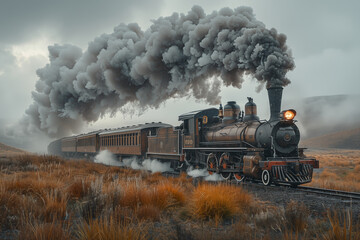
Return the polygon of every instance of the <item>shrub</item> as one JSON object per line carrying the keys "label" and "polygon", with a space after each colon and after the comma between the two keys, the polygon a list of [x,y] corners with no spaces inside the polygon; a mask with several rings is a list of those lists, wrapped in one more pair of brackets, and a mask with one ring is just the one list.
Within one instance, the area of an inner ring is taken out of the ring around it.
{"label": "shrub", "polygon": [[80,179],[76,179],[67,189],[67,193],[70,199],[80,199],[82,198],[90,192],[90,183],[86,181]]}
{"label": "shrub", "polygon": [[327,233],[323,234],[322,238],[328,240],[352,239],[359,239],[360,233],[360,226],[358,222],[358,226],[355,226],[353,222],[352,213],[348,211],[344,212],[343,216],[337,214],[339,213],[336,212],[332,213],[329,209],[327,213],[327,214],[330,224],[330,228]]}
{"label": "shrub", "polygon": [[22,200],[21,196],[18,195],[13,193],[6,192],[0,189],[0,227],[4,230],[9,229],[14,227],[16,228],[20,223],[21,212]]}
{"label": "shrub", "polygon": [[291,201],[287,203],[285,210],[285,216],[287,227],[298,233],[299,232],[303,232],[307,226],[307,221],[310,213],[308,208],[302,203],[299,203],[295,201],[291,200]]}
{"label": "shrub", "polygon": [[69,226],[64,226],[61,224],[54,222],[50,223],[46,223],[34,224],[29,223],[22,228],[19,233],[18,238],[20,240],[24,239],[31,240],[64,240],[71,239],[71,235],[69,230]]}
{"label": "shrub", "polygon": [[173,183],[168,182],[164,182],[156,187],[154,192],[154,196],[156,204],[156,205],[162,209],[168,208],[172,207],[183,206],[185,202],[185,195],[180,186],[172,184]]}
{"label": "shrub", "polygon": [[235,186],[221,185],[216,185],[200,184],[194,191],[191,198],[190,206],[190,212],[192,212],[194,217],[201,219],[224,219],[229,218],[237,214],[244,213],[249,206],[252,200],[251,195],[247,193],[241,188]]}
{"label": "shrub", "polygon": [[150,204],[152,195],[151,190],[148,189],[144,187],[142,189],[141,187],[134,183],[130,183],[129,185],[124,188],[124,193],[120,200],[120,205],[126,207],[128,207],[132,209],[136,209],[138,207],[142,205]]}
{"label": "shrub", "polygon": [[102,218],[100,219],[90,220],[88,223],[84,222],[78,226],[77,239],[82,240],[82,239],[86,240],[101,239],[113,240],[124,239],[146,239],[146,235],[140,231],[140,229],[133,228],[125,224],[118,223],[112,218],[108,219]]}
{"label": "shrub", "polygon": [[55,190],[56,191],[52,191],[46,195],[45,199],[45,210],[44,217],[46,222],[52,222],[58,220],[64,220],[66,215],[67,205],[67,195],[62,193]]}
{"label": "shrub", "polygon": [[151,205],[145,205],[139,207],[136,212],[137,218],[138,220],[142,220],[159,221],[160,219],[160,211],[158,207]]}

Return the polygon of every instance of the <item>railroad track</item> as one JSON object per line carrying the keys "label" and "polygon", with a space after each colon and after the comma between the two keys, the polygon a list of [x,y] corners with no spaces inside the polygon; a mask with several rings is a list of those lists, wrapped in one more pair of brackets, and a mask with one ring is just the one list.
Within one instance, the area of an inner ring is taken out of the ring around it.
{"label": "railroad track", "polygon": [[244,182],[239,185],[243,185],[244,187],[248,187],[248,186],[260,188],[271,189],[275,189],[287,191],[291,190],[294,191],[298,191],[306,193],[319,195],[332,197],[336,198],[340,198],[344,200],[359,201],[360,201],[360,193],[343,191],[330,189],[318,188],[305,186],[301,186],[293,187],[285,185],[273,185],[265,186],[261,183],[251,182]]}
{"label": "railroad track", "polygon": [[329,196],[352,200],[360,201],[360,193],[354,192],[341,191],[339,190],[327,189],[311,187],[303,186],[299,186],[295,189],[302,191],[303,192],[312,193],[320,195],[324,195]]}

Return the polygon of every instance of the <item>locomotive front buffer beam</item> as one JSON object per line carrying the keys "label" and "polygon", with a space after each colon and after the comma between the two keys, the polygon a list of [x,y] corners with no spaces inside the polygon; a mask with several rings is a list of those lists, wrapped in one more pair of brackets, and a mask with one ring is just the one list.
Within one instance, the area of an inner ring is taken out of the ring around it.
{"label": "locomotive front buffer beam", "polygon": [[262,170],[262,171],[267,173],[270,181],[275,183],[284,184],[295,186],[306,183],[311,182],[314,168],[319,168],[319,161],[315,159],[311,158],[292,159],[284,158],[268,158],[268,161],[259,161],[259,166]]}

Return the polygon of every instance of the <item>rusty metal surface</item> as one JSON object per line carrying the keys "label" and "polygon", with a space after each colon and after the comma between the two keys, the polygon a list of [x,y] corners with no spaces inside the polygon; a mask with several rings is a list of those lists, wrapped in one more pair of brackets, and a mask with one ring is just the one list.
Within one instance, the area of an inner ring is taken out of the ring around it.
{"label": "rusty metal surface", "polygon": [[180,130],[174,131],[172,127],[169,128],[159,128],[157,131],[157,135],[155,136],[149,136],[148,139],[148,152],[151,153],[157,153],[164,154],[162,153],[173,154],[179,154],[179,141],[178,143],[179,138]]}
{"label": "rusty metal surface", "polygon": [[222,126],[220,125],[204,130],[204,137],[206,142],[224,142],[231,141],[231,142],[235,141],[239,142],[239,144],[243,141],[254,145],[256,144],[255,133],[260,123],[256,121],[254,122],[246,123],[240,122],[233,124]]}
{"label": "rusty metal surface", "polygon": [[244,141],[253,145],[256,145],[256,141],[255,134],[257,129],[260,124],[260,122],[254,121],[256,122],[251,122],[245,130],[243,134],[242,133],[241,141]]}
{"label": "rusty metal surface", "polygon": [[243,171],[246,176],[254,177],[255,178],[259,178],[260,167],[259,166],[259,162],[261,159],[261,158],[257,153],[256,155],[250,156],[244,156],[243,159],[244,164]]}

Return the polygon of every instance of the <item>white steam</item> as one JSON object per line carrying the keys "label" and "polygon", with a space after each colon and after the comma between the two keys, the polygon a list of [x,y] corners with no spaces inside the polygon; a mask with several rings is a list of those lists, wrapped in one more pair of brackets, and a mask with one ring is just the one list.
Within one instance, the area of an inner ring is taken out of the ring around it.
{"label": "white steam", "polygon": [[195,178],[199,177],[204,178],[205,181],[222,181],[223,179],[219,174],[215,173],[214,172],[211,176],[209,173],[207,169],[194,169],[193,167],[189,167],[189,169],[187,171],[187,175],[191,176],[191,177]]}
{"label": "white steam", "polygon": [[155,160],[146,159],[142,164],[145,169],[152,172],[152,173],[157,172],[167,172],[172,171],[171,167],[170,166],[170,162],[167,162],[163,163],[155,159]]}
{"label": "white steam", "polygon": [[158,172],[168,172],[173,170],[170,167],[170,162],[167,162],[163,163],[155,159],[153,160],[149,159],[145,159],[141,164],[137,157],[127,158],[125,158],[121,161],[116,158],[110,151],[106,150],[103,151],[99,152],[96,156],[94,160],[97,163],[101,163],[107,165],[115,166],[128,167],[137,170],[145,170],[149,171],[153,173]]}
{"label": "white steam", "polygon": [[101,163],[106,165],[115,166],[123,166],[123,164],[118,160],[116,158],[111,152],[107,150],[102,150],[104,151],[100,151],[95,157],[94,162],[97,163]]}
{"label": "white steam", "polygon": [[[128,167],[137,170],[144,170],[149,171],[153,173],[160,172],[170,172],[174,170],[170,166],[170,162],[161,162],[155,159],[154,160],[150,159],[145,159],[141,164],[137,157],[125,158],[120,162],[109,150],[105,150],[100,152],[96,156],[94,160],[97,163],[101,163],[106,165],[115,166]],[[194,169],[193,167],[189,167],[187,171],[187,175],[191,177],[196,178],[200,177],[207,181],[223,181],[222,177],[218,174],[214,172],[211,176],[207,170],[208,169]]]}

